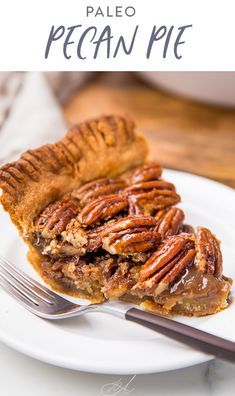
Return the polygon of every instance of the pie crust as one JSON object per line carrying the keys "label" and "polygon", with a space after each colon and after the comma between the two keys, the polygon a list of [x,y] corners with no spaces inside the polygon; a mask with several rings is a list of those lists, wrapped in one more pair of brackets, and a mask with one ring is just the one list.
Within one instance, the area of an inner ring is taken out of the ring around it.
{"label": "pie crust", "polygon": [[135,125],[129,118],[111,115],[93,119],[75,126],[69,130],[65,138],[54,144],[49,144],[23,154],[18,161],[7,164],[0,169],[1,202],[29,247],[28,259],[45,281],[57,290],[98,302],[108,299],[120,299],[138,304],[149,310],[167,314],[179,314],[200,316],[215,313],[228,306],[232,281],[222,275],[222,258],[219,242],[210,230],[199,226],[195,231],[192,226],[184,224],[184,212],[175,206],[181,200],[173,184],[161,178],[161,168],[159,164],[147,161],[148,148],[144,138],[135,134]]}

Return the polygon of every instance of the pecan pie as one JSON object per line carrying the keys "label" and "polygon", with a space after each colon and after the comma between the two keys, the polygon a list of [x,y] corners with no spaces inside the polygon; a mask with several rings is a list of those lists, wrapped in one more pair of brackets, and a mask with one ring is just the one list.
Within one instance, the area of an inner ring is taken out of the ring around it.
{"label": "pecan pie", "polygon": [[98,302],[108,299],[120,299],[138,304],[147,309],[165,314],[177,313],[198,316],[215,313],[227,307],[232,280],[222,275],[222,259],[219,242],[209,229],[201,227],[195,229],[190,225],[185,224],[185,217],[183,211],[174,205],[180,202],[180,197],[172,183],[162,178],[162,169],[158,163],[145,161],[148,153],[145,139],[135,134],[133,122],[126,118],[115,116],[105,116],[78,125],[69,130],[65,138],[55,144],[49,144],[35,150],[30,150],[23,154],[18,161],[3,166],[0,171],[1,202],[4,208],[10,215],[29,247],[29,260],[47,283],[57,290]]}

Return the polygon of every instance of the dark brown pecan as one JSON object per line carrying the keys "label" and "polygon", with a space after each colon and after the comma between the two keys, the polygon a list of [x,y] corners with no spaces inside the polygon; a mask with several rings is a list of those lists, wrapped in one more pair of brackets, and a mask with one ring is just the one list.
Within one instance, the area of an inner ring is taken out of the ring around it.
{"label": "dark brown pecan", "polygon": [[107,226],[110,222],[103,224],[87,230],[88,243],[87,244],[87,251],[89,252],[94,251],[101,247],[102,245],[101,231]]}
{"label": "dark brown pecan", "polygon": [[211,232],[211,231],[203,227],[198,227],[196,231],[196,263],[195,265],[198,270],[202,272],[212,274],[216,276],[216,277],[220,277],[222,274],[223,265],[222,264],[222,256],[220,248],[220,242],[216,238]]}
{"label": "dark brown pecan", "polygon": [[102,247],[107,251],[112,254],[129,255],[133,255],[141,252],[145,252],[150,249],[154,249],[159,243],[161,238],[159,233],[155,231],[156,221],[153,217],[147,216],[130,216],[123,219],[114,222],[103,230],[100,235],[102,239]]}
{"label": "dark brown pecan", "polygon": [[184,214],[182,210],[178,208],[173,207],[168,210],[161,210],[156,213],[155,218],[157,221],[157,225],[156,229],[161,235],[163,241],[166,237],[168,237],[177,234],[182,226],[182,223],[184,219]]}
{"label": "dark brown pecan", "polygon": [[188,224],[182,224],[181,228],[180,226],[179,234],[180,232],[184,233],[195,234],[195,231],[192,225]]}
{"label": "dark brown pecan", "polygon": [[194,240],[187,234],[182,234],[180,235],[172,236],[157,249],[157,250],[142,267],[140,272],[139,281],[134,287],[133,290],[141,290],[152,293],[156,296],[161,293],[170,286],[172,282],[178,279],[186,267],[193,265],[196,252],[195,253]]}
{"label": "dark brown pecan", "polygon": [[58,235],[63,231],[64,231],[66,227],[70,220],[76,216],[79,210],[78,201],[74,198],[67,198],[56,201],[55,203],[49,205],[42,213],[38,219],[35,224],[35,232],[40,233],[46,240],[47,238],[51,239]]}
{"label": "dark brown pecan", "polygon": [[176,193],[174,185],[170,183],[163,180],[159,180],[157,181],[149,181],[136,184],[129,187],[124,190],[124,194],[128,197],[129,203],[129,211],[130,215],[141,214],[148,215],[159,209],[167,208],[179,202],[181,197]]}
{"label": "dark brown pecan", "polygon": [[96,250],[102,246],[102,243],[101,232],[112,224],[115,220],[113,219],[111,220],[109,220],[109,221],[97,226],[86,230],[86,233],[88,240],[86,248],[88,252],[96,251]]}
{"label": "dark brown pecan", "polygon": [[132,184],[140,183],[141,182],[157,180],[161,176],[162,170],[161,166],[157,163],[153,162],[149,162],[135,168],[130,174],[128,178],[129,182]]}
{"label": "dark brown pecan", "polygon": [[114,195],[110,195],[103,197],[99,198],[87,204],[80,213],[78,217],[80,223],[84,226],[89,226],[94,225],[102,220],[106,220],[111,217],[116,215],[128,206],[128,200],[124,196]]}
{"label": "dark brown pecan", "polygon": [[103,196],[110,195],[111,195],[118,192],[123,189],[126,185],[124,181],[123,180],[105,179],[98,179],[84,185],[77,190],[76,190],[72,193],[72,197],[73,196],[80,200],[81,205],[84,205],[91,201]]}

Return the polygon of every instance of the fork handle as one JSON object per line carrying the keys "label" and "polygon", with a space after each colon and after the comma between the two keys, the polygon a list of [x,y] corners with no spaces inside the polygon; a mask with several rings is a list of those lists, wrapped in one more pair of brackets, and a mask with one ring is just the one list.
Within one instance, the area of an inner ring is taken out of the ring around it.
{"label": "fork handle", "polygon": [[131,308],[126,312],[125,317],[128,320],[142,325],[173,339],[188,345],[199,350],[213,355],[219,358],[234,362],[235,362],[235,342],[230,341],[222,338],[183,324],[161,316],[156,314],[152,314],[135,308]]}

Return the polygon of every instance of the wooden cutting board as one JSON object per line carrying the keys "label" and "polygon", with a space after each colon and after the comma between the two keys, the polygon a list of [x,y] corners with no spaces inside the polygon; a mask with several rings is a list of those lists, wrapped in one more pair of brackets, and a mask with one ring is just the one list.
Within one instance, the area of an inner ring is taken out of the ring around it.
{"label": "wooden cutting board", "polygon": [[129,114],[136,122],[138,130],[146,136],[150,145],[151,155],[165,167],[187,171],[207,177],[235,187],[235,110],[227,109],[200,104],[185,100],[153,88],[144,83],[137,75],[130,73],[113,73],[98,73],[91,77],[91,81],[71,97],[64,107],[65,116],[69,123],[72,124],[97,115],[113,113]]}

